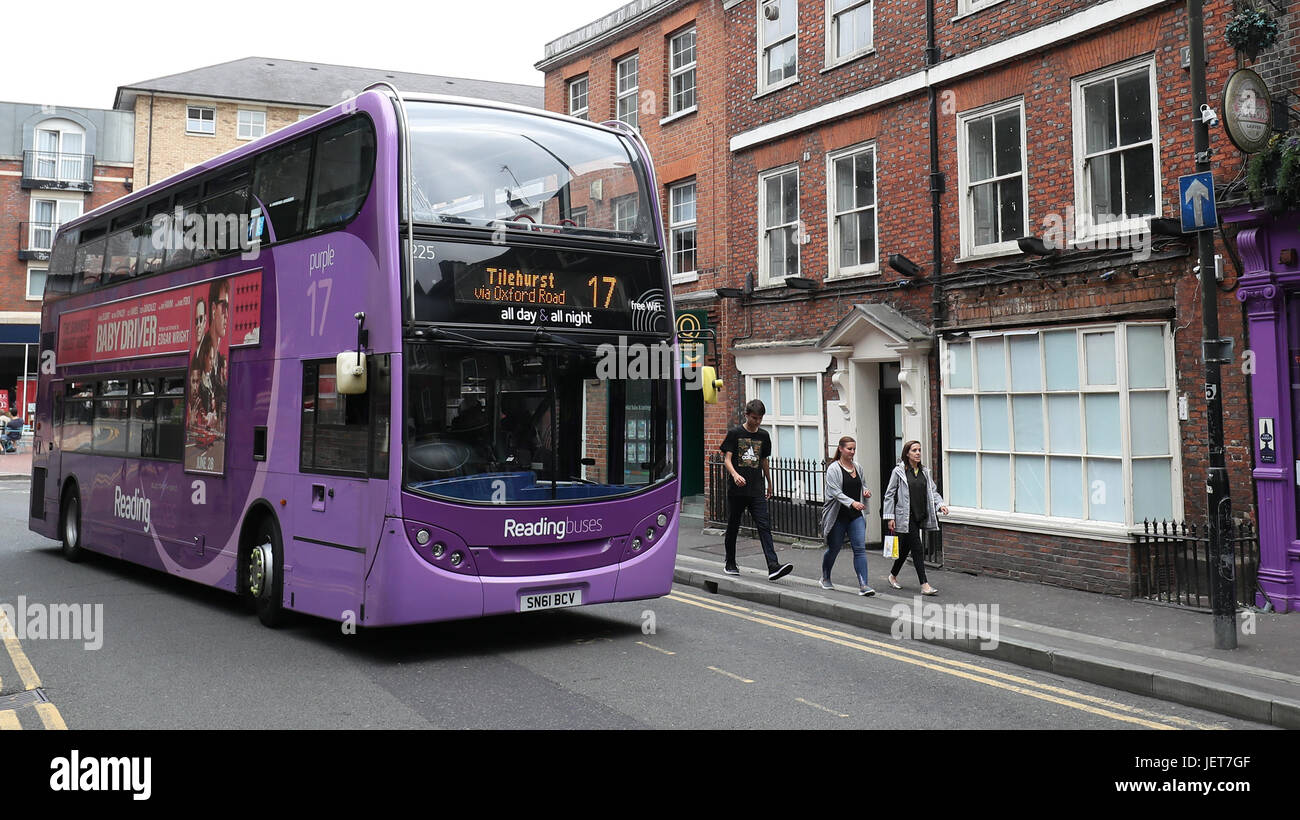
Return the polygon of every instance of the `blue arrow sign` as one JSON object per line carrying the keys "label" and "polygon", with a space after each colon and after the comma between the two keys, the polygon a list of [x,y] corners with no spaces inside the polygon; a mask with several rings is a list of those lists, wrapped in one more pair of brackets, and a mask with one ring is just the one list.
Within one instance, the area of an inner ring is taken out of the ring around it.
{"label": "blue arrow sign", "polygon": [[1211,171],[1179,177],[1179,201],[1181,213],[1181,228],[1184,233],[1188,233],[1217,228],[1218,223],[1214,192],[1214,184]]}

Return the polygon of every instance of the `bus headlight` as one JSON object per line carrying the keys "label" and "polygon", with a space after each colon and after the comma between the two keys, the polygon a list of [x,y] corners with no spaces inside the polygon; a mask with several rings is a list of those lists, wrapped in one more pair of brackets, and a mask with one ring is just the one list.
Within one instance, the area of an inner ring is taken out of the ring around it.
{"label": "bus headlight", "polygon": [[459,551],[451,553],[450,562],[453,567],[459,567],[464,559],[464,555]]}
{"label": "bus headlight", "polygon": [[641,547],[641,540],[638,538],[633,538],[631,543],[632,551],[639,551]]}
{"label": "bus headlight", "polygon": [[654,537],[655,532],[653,528],[647,528],[646,533],[646,541],[652,541]]}
{"label": "bus headlight", "polygon": [[446,548],[442,542],[436,542],[432,548],[432,553],[435,558],[440,558],[444,555]]}
{"label": "bus headlight", "polygon": [[424,545],[428,543],[430,539],[430,533],[426,530],[422,529],[417,532],[416,537],[417,542],[421,545]]}
{"label": "bus headlight", "polygon": [[656,520],[659,527],[663,527],[666,526],[667,520],[667,516],[661,513],[658,516]]}

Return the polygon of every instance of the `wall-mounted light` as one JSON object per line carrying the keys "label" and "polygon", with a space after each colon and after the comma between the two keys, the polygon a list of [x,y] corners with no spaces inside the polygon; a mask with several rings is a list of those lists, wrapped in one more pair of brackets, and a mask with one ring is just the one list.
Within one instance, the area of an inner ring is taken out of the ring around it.
{"label": "wall-mounted light", "polygon": [[1180,238],[1184,236],[1182,229],[1180,220],[1169,218],[1153,218],[1149,219],[1150,227],[1150,232],[1154,235],[1176,237]]}
{"label": "wall-mounted light", "polygon": [[739,299],[752,293],[754,289],[754,277],[752,272],[747,274],[745,279],[744,288],[719,287],[715,288],[715,292],[722,298],[727,299]]}
{"label": "wall-mounted light", "polygon": [[1018,238],[1017,242],[1019,249],[1024,253],[1045,256],[1055,256],[1060,253],[1060,249],[1053,244],[1049,244],[1039,237],[1032,236]]}
{"label": "wall-mounted light", "polygon": [[920,266],[901,254],[891,254],[888,258],[888,265],[894,270],[903,276],[911,278],[919,276],[921,272]]}

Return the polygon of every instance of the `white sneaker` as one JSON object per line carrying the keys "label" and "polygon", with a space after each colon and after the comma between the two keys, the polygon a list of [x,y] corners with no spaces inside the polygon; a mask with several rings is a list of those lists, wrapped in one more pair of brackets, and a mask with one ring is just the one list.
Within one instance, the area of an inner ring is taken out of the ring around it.
{"label": "white sneaker", "polygon": [[833,590],[834,588],[831,582],[827,578],[822,578],[819,582],[820,588],[827,590]]}

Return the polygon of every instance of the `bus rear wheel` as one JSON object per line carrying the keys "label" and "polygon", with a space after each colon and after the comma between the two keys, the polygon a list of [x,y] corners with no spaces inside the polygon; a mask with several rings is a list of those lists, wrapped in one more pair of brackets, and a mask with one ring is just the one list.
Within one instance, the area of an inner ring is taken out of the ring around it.
{"label": "bus rear wheel", "polygon": [[283,624],[285,614],[282,605],[283,584],[282,580],[283,560],[279,535],[276,527],[269,519],[263,518],[255,527],[246,555],[243,572],[245,588],[260,621],[267,627],[274,628]]}
{"label": "bus rear wheel", "polygon": [[81,543],[81,522],[79,492],[74,485],[65,491],[63,501],[61,505],[61,523],[60,527],[63,557],[71,562],[78,562],[82,560],[85,552]]}

